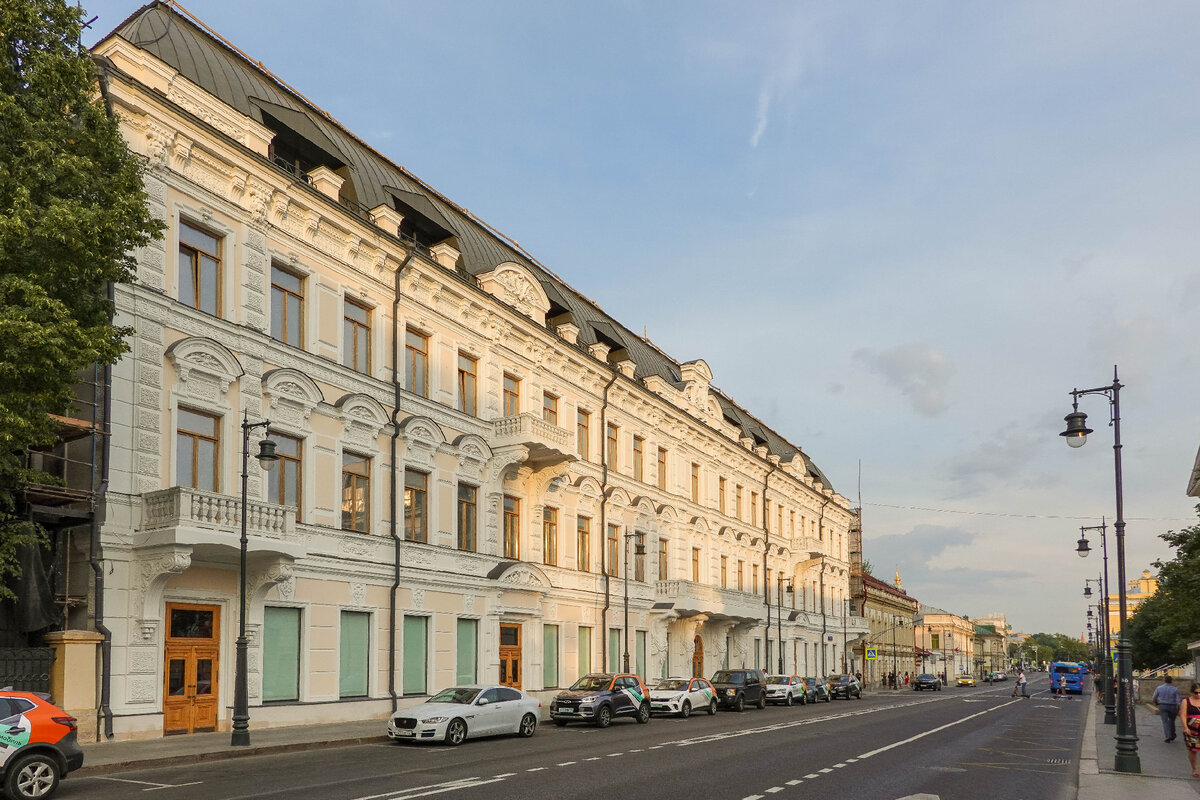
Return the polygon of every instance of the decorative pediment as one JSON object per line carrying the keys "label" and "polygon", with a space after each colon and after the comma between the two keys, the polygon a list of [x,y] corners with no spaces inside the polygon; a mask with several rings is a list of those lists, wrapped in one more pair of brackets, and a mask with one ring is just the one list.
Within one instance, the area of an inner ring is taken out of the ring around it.
{"label": "decorative pediment", "polygon": [[529,270],[514,262],[504,262],[488,272],[477,276],[480,287],[541,325],[545,324],[546,313],[550,307],[550,302],[539,281]]}
{"label": "decorative pediment", "polygon": [[498,583],[513,588],[543,591],[553,588],[551,583],[546,574],[539,569],[527,563],[516,562],[497,577]]}
{"label": "decorative pediment", "polygon": [[388,415],[384,407],[371,397],[360,393],[351,393],[342,397],[335,405],[339,410],[344,429],[343,437],[347,441],[362,447],[373,447],[380,431],[388,424]]}
{"label": "decorative pediment", "polygon": [[473,434],[463,434],[456,438],[452,444],[457,451],[458,459],[458,476],[476,482],[482,482],[487,463],[492,457],[492,451],[485,439]]}
{"label": "decorative pediment", "polygon": [[275,420],[299,429],[306,427],[306,422],[315,407],[324,400],[321,390],[309,376],[298,370],[290,368],[282,368],[269,371],[263,378],[263,390],[269,402],[269,415]]}
{"label": "decorative pediment", "polygon": [[227,348],[215,340],[205,337],[190,337],[172,344],[165,353],[179,374],[181,393],[197,398],[215,402],[228,391],[230,385],[244,374],[244,370],[237,357]]}
{"label": "decorative pediment", "polygon": [[447,442],[439,425],[428,417],[413,415],[400,424],[401,436],[406,444],[404,459],[406,464],[432,470],[434,466],[434,454]]}

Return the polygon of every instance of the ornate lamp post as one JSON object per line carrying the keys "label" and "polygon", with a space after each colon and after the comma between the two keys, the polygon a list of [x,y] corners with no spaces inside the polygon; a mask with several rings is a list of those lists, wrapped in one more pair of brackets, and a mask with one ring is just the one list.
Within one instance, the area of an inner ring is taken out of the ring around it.
{"label": "ornate lamp post", "polygon": [[[258,427],[269,428],[269,420],[253,423],[249,423],[247,410],[241,424],[243,437],[241,482],[239,588],[239,634],[236,641],[235,664],[234,703],[232,721],[231,746],[246,746],[250,745],[248,701],[248,641],[246,635],[246,592],[248,535],[247,530],[249,444],[250,432]],[[275,467],[278,460],[275,441],[265,437],[259,443],[259,452],[255,455],[262,469],[269,471]]]}
{"label": "ornate lamp post", "polygon": [[634,547],[634,555],[641,557],[646,553],[641,534],[634,532],[624,533],[625,543],[624,553],[625,557],[624,583],[624,612],[623,643],[624,647],[623,658],[623,672],[630,673],[629,633],[629,595],[628,591],[629,543],[630,539],[636,538],[637,542]]}
{"label": "ornate lamp post", "polygon": [[[1099,530],[1101,534],[1102,552],[1104,556],[1104,568],[1101,576],[1095,579],[1085,579],[1084,597],[1089,599],[1092,595],[1091,583],[1097,584],[1101,592],[1101,601],[1096,605],[1101,614],[1097,631],[1097,642],[1102,653],[1102,662],[1101,671],[1103,684],[1102,695],[1105,708],[1104,724],[1116,724],[1117,720],[1113,682],[1113,670],[1109,624],[1109,600],[1106,538],[1105,533],[1106,525],[1102,522],[1101,526],[1083,527],[1080,531]],[[1087,540],[1081,539],[1081,547]]]}
{"label": "ornate lamp post", "polygon": [[1130,647],[1126,633],[1127,607],[1124,545],[1125,523],[1123,513],[1123,494],[1119,404],[1120,383],[1115,365],[1112,385],[1083,390],[1073,389],[1071,393],[1073,400],[1073,411],[1064,417],[1067,427],[1061,434],[1072,448],[1080,447],[1086,442],[1087,434],[1094,432],[1086,426],[1086,414],[1078,410],[1078,399],[1083,396],[1099,394],[1108,398],[1110,405],[1110,424],[1114,432],[1114,455],[1116,519],[1114,525],[1116,536],[1119,591],[1119,617],[1120,627],[1117,646],[1118,679],[1116,750],[1114,768],[1118,772],[1140,773],[1140,758],[1138,754],[1136,727],[1132,689],[1132,668]]}
{"label": "ornate lamp post", "polygon": [[790,595],[794,595],[794,588],[792,578],[784,579],[781,575],[777,575],[777,592],[776,596],[777,604],[777,633],[778,655],[778,670],[779,674],[784,674],[784,661],[782,635],[781,621],[782,617],[782,594],[784,590]]}

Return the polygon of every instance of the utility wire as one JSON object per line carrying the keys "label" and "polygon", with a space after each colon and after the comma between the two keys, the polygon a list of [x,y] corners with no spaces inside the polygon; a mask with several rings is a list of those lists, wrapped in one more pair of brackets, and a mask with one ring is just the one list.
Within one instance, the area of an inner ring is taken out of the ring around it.
{"label": "utility wire", "polygon": [[[902,510],[982,516],[1033,519],[1067,520],[1088,521],[1096,519],[1094,515],[1081,516],[1061,515],[1021,514],[1006,512],[977,511],[957,509],[950,509],[867,502],[865,505],[870,506]],[[1194,522],[1191,519],[1164,517],[1128,517],[1127,521]]]}

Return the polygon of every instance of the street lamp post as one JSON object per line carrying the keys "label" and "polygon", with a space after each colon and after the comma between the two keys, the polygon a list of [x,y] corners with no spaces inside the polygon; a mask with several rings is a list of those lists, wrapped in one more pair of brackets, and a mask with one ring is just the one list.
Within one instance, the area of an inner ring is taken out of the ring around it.
{"label": "street lamp post", "polygon": [[894,625],[892,629],[893,646],[892,651],[893,659],[892,688],[897,691],[899,687],[898,670],[898,657],[896,637],[896,629],[903,626],[903,622],[899,617],[893,616]]}
{"label": "street lamp post", "polygon": [[630,673],[629,630],[629,597],[628,588],[629,558],[629,540],[636,538],[637,542],[634,547],[634,556],[645,556],[645,551],[641,534],[636,532],[628,532],[624,534],[625,542],[624,554],[625,558],[624,581],[624,607],[623,640],[624,647],[623,658],[623,669],[625,673]]}
{"label": "street lamp post", "polygon": [[1125,528],[1123,509],[1123,495],[1119,400],[1120,383],[1115,365],[1112,385],[1082,390],[1072,389],[1073,411],[1064,417],[1067,427],[1061,434],[1073,449],[1082,446],[1091,430],[1086,425],[1086,414],[1078,410],[1078,399],[1082,396],[1098,394],[1108,398],[1110,405],[1110,424],[1114,433],[1114,456],[1116,520],[1114,524],[1117,548],[1117,565],[1119,589],[1119,628],[1117,645],[1118,679],[1116,750],[1114,767],[1117,772],[1140,773],[1140,758],[1138,753],[1132,682],[1131,650],[1126,631],[1127,607],[1124,540]]}
{"label": "street lamp post", "polygon": [[1116,724],[1117,720],[1113,683],[1111,649],[1111,633],[1109,629],[1109,599],[1108,564],[1106,538],[1106,524],[1103,519],[1100,526],[1081,526],[1081,537],[1077,551],[1081,557],[1086,557],[1090,551],[1085,538],[1087,531],[1099,530],[1101,535],[1103,570],[1099,579],[1085,579],[1085,597],[1090,597],[1090,588],[1087,584],[1094,582],[1098,584],[1102,595],[1103,615],[1098,628],[1098,640],[1102,642],[1104,656],[1103,679],[1104,683],[1103,694],[1105,709],[1104,724]]}
{"label": "street lamp post", "polygon": [[847,626],[848,622],[847,618],[853,607],[850,599],[844,599],[843,608],[843,640],[842,663],[842,670],[843,674],[853,674],[853,666],[852,659],[850,659],[849,668],[847,668],[847,647],[848,641]]}
{"label": "street lamp post", "polygon": [[[777,604],[777,634],[778,656],[778,668],[779,674],[784,674],[784,662],[781,621],[782,617],[782,593],[784,589],[785,580],[781,575],[777,575],[777,592],[776,596]],[[786,590],[788,594],[794,594],[794,588],[792,578],[786,579]]]}
{"label": "street lamp post", "polygon": [[[247,530],[249,444],[250,432],[258,427],[269,428],[269,420],[253,423],[248,422],[248,411],[246,411],[241,426],[243,435],[241,485],[239,577],[239,632],[235,648],[234,703],[232,721],[231,746],[250,746],[248,699],[248,641],[246,635],[246,592],[248,535]],[[262,468],[268,471],[274,468],[278,459],[275,442],[267,437],[259,441],[259,451],[256,456]]]}

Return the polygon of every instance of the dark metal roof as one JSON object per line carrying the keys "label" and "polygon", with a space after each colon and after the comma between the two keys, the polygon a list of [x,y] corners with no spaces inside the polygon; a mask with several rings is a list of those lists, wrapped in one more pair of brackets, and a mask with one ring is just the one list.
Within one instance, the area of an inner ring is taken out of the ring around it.
{"label": "dark metal roof", "polygon": [[[400,166],[393,163],[256,62],[174,7],[154,1],[135,12],[109,35],[122,37],[178,70],[184,77],[245,115],[261,121],[264,112],[348,165],[359,204],[368,209],[384,204],[394,206],[393,197],[454,237],[462,257],[459,265],[470,277],[489,272],[503,262],[516,262],[536,275],[554,304],[566,309],[580,330],[578,344],[582,349],[602,338],[624,347],[636,366],[636,379],[656,375],[678,387],[680,379],[679,363],[625,327],[510,242]],[[756,434],[785,461],[800,451],[714,388],[725,417],[749,435]],[[829,488],[830,483],[805,454],[803,458],[810,474]]]}

